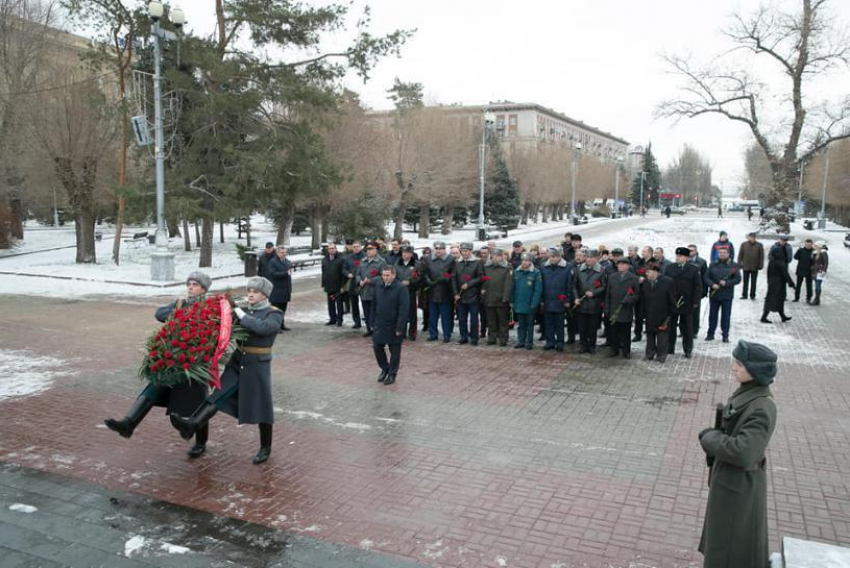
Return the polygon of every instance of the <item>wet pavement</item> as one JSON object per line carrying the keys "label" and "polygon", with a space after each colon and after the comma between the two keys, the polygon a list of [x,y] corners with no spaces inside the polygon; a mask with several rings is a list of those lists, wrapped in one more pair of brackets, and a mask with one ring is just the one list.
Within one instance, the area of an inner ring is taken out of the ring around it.
{"label": "wet pavement", "polygon": [[[195,461],[184,455],[187,446],[156,408],[129,441],[121,439],[101,426],[103,417],[122,414],[142,386],[135,377],[142,341],[154,327],[151,304],[0,298],[0,342],[23,359],[50,356],[61,361],[47,390],[0,401],[0,463],[13,464],[0,469],[1,539],[21,513],[7,510],[10,489],[24,491],[35,470],[60,476],[57,483],[89,482],[92,495],[135,495],[133,513],[154,543],[164,541],[199,551],[208,566],[214,566],[215,551],[155,528],[175,525],[160,509],[212,519],[180,534],[192,539],[217,523],[246,523],[270,542],[329,547],[342,566],[425,566],[567,568],[701,566],[698,544],[707,492],[704,458],[696,434],[711,423],[714,405],[732,393],[730,345],[698,339],[694,359],[672,356],[665,365],[642,362],[638,354],[630,361],[587,355],[415,342],[405,344],[398,384],[381,387],[369,343],[355,331],[322,326],[323,301],[314,281],[303,281],[286,319],[294,330],[280,336],[274,348],[273,386],[277,419],[272,459],[261,467],[249,463],[259,442],[256,429],[220,415],[213,420],[207,454]],[[770,547],[777,551],[781,535],[850,546],[850,383],[850,341],[840,331],[850,296],[850,265],[836,261],[826,306],[792,305],[793,323],[770,327],[757,324],[762,302],[734,301],[732,335],[769,343],[780,354],[781,370],[774,390],[781,417],[768,454]],[[245,540],[227,545],[246,550],[242,565],[253,566],[255,551],[269,567],[283,550],[264,552]],[[338,566],[305,558],[305,566]],[[133,535],[124,524],[117,532]]]}

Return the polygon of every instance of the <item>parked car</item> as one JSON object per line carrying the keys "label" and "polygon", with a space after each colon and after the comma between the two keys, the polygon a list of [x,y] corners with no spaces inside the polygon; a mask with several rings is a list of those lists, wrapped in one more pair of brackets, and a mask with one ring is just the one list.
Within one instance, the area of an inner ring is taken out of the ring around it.
{"label": "parked car", "polygon": [[844,246],[848,248],[850,248],[850,232],[849,232],[845,235],[844,242]]}

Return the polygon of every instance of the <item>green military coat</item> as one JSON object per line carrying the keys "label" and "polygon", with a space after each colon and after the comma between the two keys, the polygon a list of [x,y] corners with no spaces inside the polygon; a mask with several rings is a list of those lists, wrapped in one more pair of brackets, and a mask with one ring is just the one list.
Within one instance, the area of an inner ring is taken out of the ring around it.
{"label": "green military coat", "polygon": [[737,390],[724,408],[722,429],[710,430],[701,437],[700,442],[707,454],[715,458],[711,479],[704,527],[699,549],[704,555],[704,568],[768,568],[769,562],[767,507],[767,483],[764,454],[776,424],[777,412],[769,387],[747,382]]}

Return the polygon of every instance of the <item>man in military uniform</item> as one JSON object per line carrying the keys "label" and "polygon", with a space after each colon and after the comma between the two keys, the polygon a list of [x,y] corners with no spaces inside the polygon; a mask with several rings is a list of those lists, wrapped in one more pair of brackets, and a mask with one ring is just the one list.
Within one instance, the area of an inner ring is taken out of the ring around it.
{"label": "man in military uniform", "polygon": [[637,276],[632,272],[631,264],[628,259],[622,257],[622,250],[620,255],[616,255],[616,272],[607,276],[607,284],[605,300],[606,309],[609,316],[609,341],[611,345],[610,357],[615,357],[621,354],[626,359],[631,359],[631,330],[634,308],[639,296],[639,285]]}
{"label": "man in military uniform", "polygon": [[271,391],[271,373],[272,347],[282,320],[282,312],[270,304],[268,298],[274,288],[270,281],[260,276],[248,280],[246,287],[248,291],[248,308],[234,308],[234,316],[249,333],[248,337],[233,354],[221,378],[221,389],[216,391],[205,400],[190,417],[175,417],[175,426],[179,428],[183,439],[189,439],[200,429],[206,426],[209,420],[220,410],[236,418],[240,424],[258,424],[260,437],[260,449],[252,460],[255,465],[268,460],[271,451],[274,410]]}
{"label": "man in military uniform", "polygon": [[372,308],[371,303],[374,298],[374,292],[375,286],[381,279],[381,269],[385,264],[382,258],[378,254],[378,244],[372,241],[367,244],[366,251],[366,256],[358,267],[357,278],[359,286],[361,300],[363,308],[363,312],[367,330],[363,337],[369,337],[373,334],[372,323]]}
{"label": "man in military uniform", "polygon": [[365,253],[362,249],[362,243],[358,240],[353,240],[351,247],[351,252],[345,259],[343,270],[343,276],[347,279],[347,283],[345,287],[350,305],[350,311],[354,322],[353,329],[358,329],[362,328],[359,301],[359,280],[357,277],[357,273],[361,264],[365,258]]}
{"label": "man in military uniform", "polygon": [[[108,418],[103,422],[107,427],[125,438],[130,438],[138,426],[154,406],[165,407],[173,426],[177,427],[175,420],[176,416],[190,414],[202,403],[207,394],[207,387],[195,381],[187,380],[184,385],[171,387],[149,383],[143,390],[123,419],[119,420]],[[205,273],[196,271],[189,274],[186,281],[187,296],[157,309],[155,315],[158,321],[164,323],[174,314],[175,310],[190,307],[197,302],[202,302],[213,280]],[[195,431],[195,444],[186,452],[192,459],[204,454],[209,431],[206,426]]]}
{"label": "man in military uniform", "polygon": [[455,262],[453,258],[447,255],[446,244],[439,241],[434,243],[434,251],[433,256],[423,259],[422,276],[426,285],[429,289],[429,334],[428,341],[435,341],[439,338],[437,325],[439,319],[443,334],[443,341],[448,344],[451,340],[452,318],[452,303],[453,299],[452,280],[455,269]]}
{"label": "man in military uniform", "polygon": [[663,274],[670,277],[673,281],[677,295],[675,311],[671,316],[668,328],[668,354],[674,354],[678,327],[682,337],[682,347],[686,358],[691,358],[693,347],[693,323],[694,307],[698,302],[702,292],[703,284],[698,266],[688,262],[690,251],[685,247],[677,247],[676,252],[676,262],[661,270]]}
{"label": "man in military uniform", "polygon": [[711,463],[708,500],[702,536],[698,550],[704,554],[704,568],[768,567],[770,553],[768,536],[766,450],[776,426],[777,408],[769,386],[777,373],[777,355],[766,346],[741,340],[733,351],[733,374],[740,385],[723,409],[721,428],[706,428],[699,433],[699,442]]}
{"label": "man in military uniform", "polygon": [[577,315],[577,321],[580,338],[580,346],[579,353],[585,353],[596,354],[597,334],[603,309],[606,290],[606,275],[598,263],[600,253],[596,250],[588,250],[585,261],[578,270],[575,279],[576,298],[574,304]]}
{"label": "man in military uniform", "polygon": [[[396,277],[396,266],[383,265],[381,275],[381,282],[375,285],[374,292],[374,299],[371,305],[373,312],[371,318],[374,323],[373,348],[378,365],[382,369],[377,381],[389,386],[395,382],[400,365],[402,345],[407,327],[407,315],[409,311],[409,293]],[[390,358],[388,362],[386,352],[389,348]]]}
{"label": "man in military uniform", "polygon": [[469,343],[474,346],[478,344],[479,336],[479,303],[483,272],[480,261],[472,255],[473,243],[465,242],[460,245],[461,257],[457,262],[452,281],[461,337],[458,344],[465,344]]}

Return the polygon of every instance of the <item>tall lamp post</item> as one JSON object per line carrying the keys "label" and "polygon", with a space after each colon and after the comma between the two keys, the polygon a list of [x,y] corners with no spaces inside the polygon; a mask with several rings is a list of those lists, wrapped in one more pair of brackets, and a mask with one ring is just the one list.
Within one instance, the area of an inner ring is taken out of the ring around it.
{"label": "tall lamp post", "polygon": [[[164,15],[165,10],[163,4],[156,0],[152,0],[148,5],[149,16],[153,22],[154,50],[154,100],[156,187],[156,202],[157,228],[155,238],[156,251],[151,254],[151,276],[153,281],[170,281],[174,279],[174,254],[168,251],[168,237],[164,214],[164,184],[164,162],[165,158],[164,145],[161,81],[161,39],[177,40],[177,36],[172,32],[162,29],[160,23]],[[176,7],[170,10],[170,18],[173,24],[179,29],[185,24],[185,15],[182,9]]]}
{"label": "tall lamp post", "polygon": [[621,155],[616,159],[615,174],[615,197],[614,204],[615,210],[612,218],[617,218],[617,212],[619,208],[619,190],[620,178],[621,172],[624,164],[624,160]]}
{"label": "tall lamp post", "polygon": [[826,199],[830,165],[830,148],[828,144],[825,149],[825,163],[821,207],[818,220],[818,229],[826,229]]}
{"label": "tall lamp post", "polygon": [[578,170],[578,162],[580,158],[582,147],[581,142],[575,142],[573,149],[571,191],[570,214],[571,220],[573,224],[578,224],[576,213],[576,189]]}
{"label": "tall lamp post", "polygon": [[647,173],[646,171],[641,171],[640,196],[640,211],[641,217],[645,217],[644,202],[644,194],[645,184]]}
{"label": "tall lamp post", "polygon": [[479,150],[479,173],[480,177],[479,198],[479,213],[477,227],[477,240],[482,241],[486,240],[486,235],[484,219],[485,172],[486,152],[486,137],[489,130],[495,123],[495,115],[485,110],[482,120],[482,138]]}

